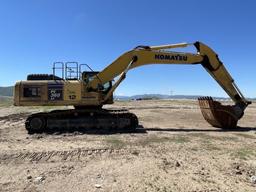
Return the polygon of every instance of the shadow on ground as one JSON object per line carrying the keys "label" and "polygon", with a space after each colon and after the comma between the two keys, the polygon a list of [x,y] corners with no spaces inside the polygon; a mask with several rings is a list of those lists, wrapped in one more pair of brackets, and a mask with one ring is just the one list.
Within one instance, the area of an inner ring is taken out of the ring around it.
{"label": "shadow on ground", "polygon": [[207,129],[188,128],[145,128],[145,131],[154,131],[171,132],[243,132],[256,131],[256,127],[238,127],[234,129],[230,129],[226,128],[224,129],[218,128],[214,128],[214,127],[210,129],[209,128]]}
{"label": "shadow on ground", "polygon": [[139,126],[137,129],[133,130],[120,130],[106,129],[102,130],[96,129],[78,129],[60,130],[62,129],[54,130],[48,130],[43,133],[47,134],[52,135],[50,134],[56,135],[68,133],[72,133],[80,135],[85,134],[105,135],[118,134],[145,134],[149,132],[243,132],[256,131],[256,127],[238,127],[235,129],[230,129],[210,128],[205,129],[191,128],[144,128],[143,126]]}

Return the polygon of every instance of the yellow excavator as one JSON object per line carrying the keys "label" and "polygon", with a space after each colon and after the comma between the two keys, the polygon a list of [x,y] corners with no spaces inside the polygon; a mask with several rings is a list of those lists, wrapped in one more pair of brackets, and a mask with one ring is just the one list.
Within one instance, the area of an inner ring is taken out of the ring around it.
{"label": "yellow excavator", "polygon": [[[126,110],[108,110],[101,107],[104,105],[113,103],[113,93],[115,90],[125,78],[128,71],[134,68],[149,64],[190,64],[194,65],[201,64],[206,70],[218,83],[225,91],[235,103],[234,105],[223,105],[219,102],[214,100],[210,97],[204,97],[198,98],[201,111],[206,121],[215,127],[226,128],[235,128],[239,119],[242,117],[246,108],[251,102],[244,97],[236,85],[233,79],[226,69],[216,53],[206,45],[200,42],[193,43],[185,43],[156,46],[138,46],[122,55],[100,72],[95,72],[86,64],[79,64],[76,62],[55,62],[53,65],[53,74],[49,75],[45,74],[29,74],[26,81],[20,81],[15,84],[14,95],[14,105],[19,106],[65,106],[70,105],[75,107],[73,109],[61,110],[55,110],[48,112],[43,112],[30,115],[26,120],[25,125],[28,133],[39,133],[51,130],[80,128],[85,129],[99,129],[124,130],[131,131],[138,127],[138,119],[136,115]],[[195,46],[197,53],[176,52],[171,50],[177,48],[183,48],[189,46]],[[82,70],[87,67],[90,70]]]}

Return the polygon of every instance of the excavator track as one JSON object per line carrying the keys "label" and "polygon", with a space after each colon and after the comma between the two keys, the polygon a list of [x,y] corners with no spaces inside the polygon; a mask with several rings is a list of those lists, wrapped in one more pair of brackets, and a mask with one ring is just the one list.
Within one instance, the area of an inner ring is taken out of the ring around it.
{"label": "excavator track", "polygon": [[71,109],[69,110],[56,110],[49,112],[45,112],[33,114],[28,117],[25,123],[25,126],[29,134],[37,133],[50,132],[72,132],[78,130],[92,132],[99,132],[103,131],[114,132],[130,132],[135,130],[138,126],[138,119],[136,115],[126,110],[119,110],[91,109]]}

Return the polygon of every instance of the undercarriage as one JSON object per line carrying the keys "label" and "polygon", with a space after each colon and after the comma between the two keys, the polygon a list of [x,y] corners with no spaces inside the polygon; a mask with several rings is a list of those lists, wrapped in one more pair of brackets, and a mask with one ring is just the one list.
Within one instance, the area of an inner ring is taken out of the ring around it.
{"label": "undercarriage", "polygon": [[54,132],[58,131],[62,132],[64,131],[68,132],[78,130],[86,131],[90,132],[91,130],[100,132],[105,130],[109,132],[131,132],[135,130],[138,126],[138,119],[136,115],[126,110],[117,110],[95,109],[71,109],[69,110],[56,110],[49,112],[45,112],[33,114],[28,117],[25,123],[26,128],[29,134],[37,133],[50,132]]}

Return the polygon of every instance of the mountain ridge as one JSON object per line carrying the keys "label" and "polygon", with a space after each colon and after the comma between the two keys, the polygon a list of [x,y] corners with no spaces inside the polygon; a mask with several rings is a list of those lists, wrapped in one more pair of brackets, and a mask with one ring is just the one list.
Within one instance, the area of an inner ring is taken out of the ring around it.
{"label": "mountain ridge", "polygon": [[13,95],[13,88],[15,87],[11,86],[6,86],[8,87],[0,87],[0,96],[5,96],[12,97]]}
{"label": "mountain ridge", "polygon": [[[141,95],[125,96],[117,96],[119,95],[114,96],[114,99],[119,100],[139,100],[156,99],[197,99],[198,97],[202,97],[202,95],[173,95],[157,94],[139,94]],[[230,98],[222,97],[211,97],[214,99],[221,99],[225,100]]]}

